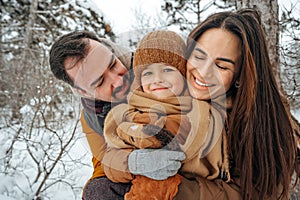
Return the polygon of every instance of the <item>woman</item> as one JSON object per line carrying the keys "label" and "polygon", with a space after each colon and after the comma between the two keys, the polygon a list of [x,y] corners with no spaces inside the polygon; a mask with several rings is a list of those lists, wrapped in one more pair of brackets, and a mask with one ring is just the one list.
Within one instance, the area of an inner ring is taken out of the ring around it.
{"label": "woman", "polygon": [[[274,199],[279,198],[288,199],[292,174],[294,170],[297,150],[295,135],[296,131],[293,127],[289,112],[285,107],[274,77],[268,54],[265,35],[261,24],[259,12],[251,9],[243,9],[236,12],[222,12],[211,15],[191,32],[187,41],[187,78],[191,95],[196,99],[209,101],[213,97],[219,96],[226,91],[227,107],[227,119],[225,125],[227,133],[229,151],[233,166],[231,170],[232,184],[221,183],[222,193],[230,193],[233,187],[241,194],[241,199]],[[200,186],[200,195],[206,188]],[[230,198],[230,194],[225,195]]]}

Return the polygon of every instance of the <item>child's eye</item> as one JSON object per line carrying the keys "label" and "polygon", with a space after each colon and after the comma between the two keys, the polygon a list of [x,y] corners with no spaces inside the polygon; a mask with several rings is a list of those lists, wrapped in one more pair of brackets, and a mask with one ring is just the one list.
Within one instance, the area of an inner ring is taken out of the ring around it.
{"label": "child's eye", "polygon": [[149,71],[145,71],[147,72],[143,72],[142,75],[143,76],[149,76],[153,73]]}
{"label": "child's eye", "polygon": [[175,70],[171,68],[166,68],[162,70],[164,71],[162,72],[171,72]]}

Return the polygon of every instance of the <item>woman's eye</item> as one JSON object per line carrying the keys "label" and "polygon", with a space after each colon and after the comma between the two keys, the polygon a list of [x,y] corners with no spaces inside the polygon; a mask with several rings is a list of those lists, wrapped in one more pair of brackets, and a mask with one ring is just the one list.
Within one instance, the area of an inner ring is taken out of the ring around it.
{"label": "woman's eye", "polygon": [[195,55],[195,58],[199,60],[205,60],[207,58],[203,56]]}
{"label": "woman's eye", "polygon": [[229,68],[225,67],[224,67],[218,64],[216,64],[217,67],[223,70],[227,70]]}

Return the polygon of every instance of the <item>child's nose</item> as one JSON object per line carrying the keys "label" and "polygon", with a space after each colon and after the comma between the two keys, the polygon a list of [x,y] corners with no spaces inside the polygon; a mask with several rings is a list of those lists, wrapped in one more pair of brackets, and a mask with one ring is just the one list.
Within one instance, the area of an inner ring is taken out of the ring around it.
{"label": "child's nose", "polygon": [[163,79],[161,74],[160,73],[156,73],[154,76],[154,82],[156,83],[159,82],[157,83],[162,82],[163,82]]}

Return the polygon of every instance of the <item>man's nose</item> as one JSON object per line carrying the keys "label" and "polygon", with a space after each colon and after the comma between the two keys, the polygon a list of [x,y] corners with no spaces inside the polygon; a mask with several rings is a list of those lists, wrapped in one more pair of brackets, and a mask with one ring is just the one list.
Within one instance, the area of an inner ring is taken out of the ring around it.
{"label": "man's nose", "polygon": [[110,77],[111,79],[112,85],[115,89],[116,88],[123,85],[123,82],[124,74],[119,74],[111,73]]}

